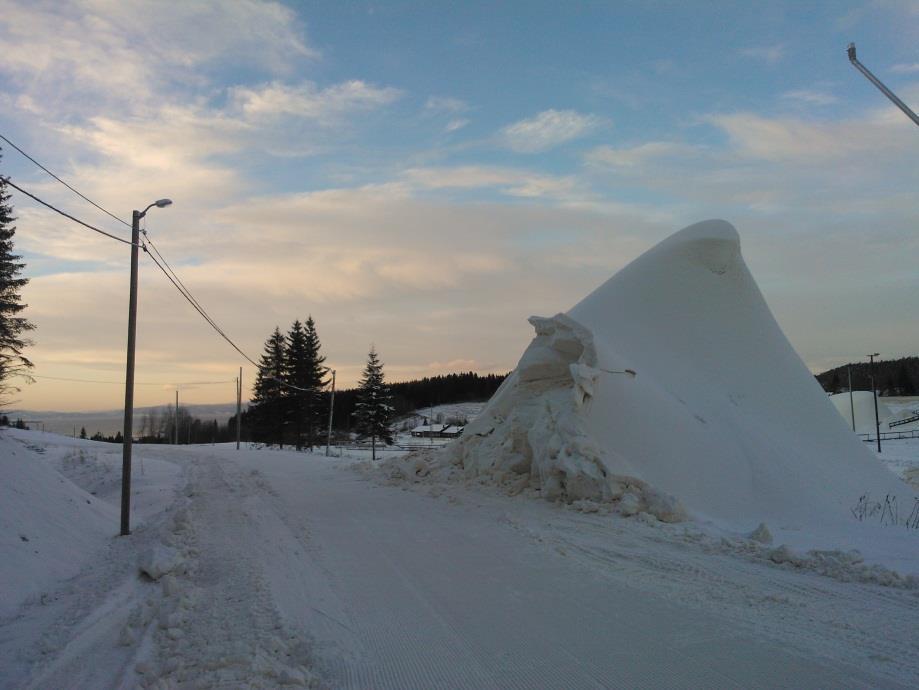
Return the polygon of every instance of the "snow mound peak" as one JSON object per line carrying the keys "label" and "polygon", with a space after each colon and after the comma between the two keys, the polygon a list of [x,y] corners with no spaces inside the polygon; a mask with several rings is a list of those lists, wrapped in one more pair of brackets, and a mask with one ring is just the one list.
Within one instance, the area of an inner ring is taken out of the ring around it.
{"label": "snow mound peak", "polygon": [[450,451],[452,461],[473,475],[492,475],[499,481],[513,481],[514,475],[528,475],[546,497],[570,502],[585,499],[617,502],[624,513],[649,512],[666,521],[681,520],[688,512],[747,530],[763,522],[807,526],[853,520],[851,511],[864,493],[901,495],[901,501],[912,501],[913,493],[874,458],[853,435],[782,333],[742,258],[738,232],[724,220],[709,220],[684,228],[637,258],[565,314],[530,318],[536,334],[514,371]]}

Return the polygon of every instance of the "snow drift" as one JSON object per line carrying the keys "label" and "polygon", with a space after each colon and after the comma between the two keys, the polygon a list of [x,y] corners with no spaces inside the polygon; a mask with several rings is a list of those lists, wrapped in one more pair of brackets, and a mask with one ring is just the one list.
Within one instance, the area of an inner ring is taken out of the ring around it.
{"label": "snow drift", "polygon": [[[832,395],[829,399],[851,430],[852,418],[852,411],[854,406],[855,427],[856,433],[867,433],[873,436],[876,432],[874,400],[874,394],[870,391],[852,391],[851,402],[849,392]],[[887,423],[894,415],[885,402],[878,399],[878,417],[881,423],[882,432],[888,431]]]}
{"label": "snow drift", "polygon": [[117,514],[112,508],[78,487],[46,463],[39,452],[16,442],[7,431],[0,435],[0,555],[0,617],[9,614],[27,597],[41,593],[45,587],[76,574],[86,561],[96,553],[100,544],[116,532]]}
{"label": "snow drift", "polygon": [[514,370],[483,411],[448,450],[451,460],[472,475],[488,475],[501,482],[527,482],[552,500],[614,500],[625,514],[645,510],[668,522],[683,519],[685,509],[704,518],[746,529],[774,521],[787,528],[853,519],[851,510],[862,496],[899,495],[901,501],[912,503],[912,491],[874,458],[855,437],[782,333],[742,258],[738,234],[729,223],[715,219],[684,228],[632,262],[568,312],[549,318],[531,317],[536,336]]}

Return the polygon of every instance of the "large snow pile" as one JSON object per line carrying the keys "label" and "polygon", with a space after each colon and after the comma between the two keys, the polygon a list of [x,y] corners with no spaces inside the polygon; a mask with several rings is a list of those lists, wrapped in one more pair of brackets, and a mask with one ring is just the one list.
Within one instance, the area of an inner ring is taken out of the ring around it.
{"label": "large snow pile", "polygon": [[71,576],[78,572],[86,560],[97,552],[100,543],[117,532],[118,516],[112,507],[78,487],[48,464],[43,457],[44,448],[22,445],[5,432],[0,437],[0,555],[0,615],[9,615],[26,597],[39,594],[48,585]]}
{"label": "large snow pile", "polygon": [[623,513],[646,511],[671,522],[683,518],[683,511],[730,526],[751,529],[763,521],[790,529],[851,521],[860,497],[898,495],[902,505],[912,505],[913,492],[874,458],[847,426],[781,332],[741,256],[738,233],[725,221],[711,220],[685,228],[642,255],[565,314],[529,320],[537,333],[515,370],[457,443],[448,450],[451,460],[472,475],[488,475],[501,482],[527,482],[552,499],[574,501],[586,499],[618,502]]}
{"label": "large snow pile", "polygon": [[[866,433],[873,436],[876,432],[874,394],[870,391],[853,391],[851,395],[847,392],[832,395],[828,397],[851,430],[852,426],[852,413],[854,407],[855,433]],[[882,400],[878,398],[877,407],[882,433],[888,431],[887,424],[894,416],[891,410]]]}

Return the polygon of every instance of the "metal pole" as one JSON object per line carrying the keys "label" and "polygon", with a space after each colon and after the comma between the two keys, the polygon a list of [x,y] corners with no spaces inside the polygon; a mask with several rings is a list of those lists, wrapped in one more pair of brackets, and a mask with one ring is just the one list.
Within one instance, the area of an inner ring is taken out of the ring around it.
{"label": "metal pole", "polygon": [[881,441],[879,428],[880,428],[878,411],[877,392],[874,371],[874,357],[879,356],[879,353],[869,354],[871,371],[871,382],[874,401],[874,406],[876,422],[877,449],[880,454],[881,452]]}
{"label": "metal pole", "polygon": [[236,428],[236,449],[240,450],[241,424],[241,401],[242,379],[242,367],[239,367],[239,376],[237,379],[237,405]]}
{"label": "metal pole", "polygon": [[126,373],[123,437],[123,448],[120,535],[130,535],[130,507],[133,411],[135,356],[138,277],[138,259],[139,229],[141,214],[135,209],[132,214],[132,234],[130,280],[128,327]]}
{"label": "metal pole", "polygon": [[330,446],[333,421],[334,404],[336,375],[336,371],[332,370],[331,394],[327,435],[327,442],[325,455],[328,457],[330,453]]}
{"label": "metal pole", "polygon": [[919,116],[914,112],[866,68],[856,57],[856,49],[854,43],[850,43],[847,48],[847,51],[850,62],[891,101],[917,125],[919,125]]}
{"label": "metal pole", "polygon": [[847,365],[848,377],[848,383],[850,403],[850,408],[852,428],[853,432],[857,431],[856,430],[854,408],[852,385],[851,365]]}
{"label": "metal pole", "polygon": [[175,404],[174,434],[174,445],[178,445],[178,435],[179,401],[179,391],[176,389]]}

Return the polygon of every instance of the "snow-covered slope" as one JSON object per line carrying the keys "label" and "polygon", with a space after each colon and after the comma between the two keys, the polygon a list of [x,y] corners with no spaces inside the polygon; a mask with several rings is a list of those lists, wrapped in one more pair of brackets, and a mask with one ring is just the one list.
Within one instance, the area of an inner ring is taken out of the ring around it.
{"label": "snow-covered slope", "polygon": [[47,464],[41,456],[45,449],[37,446],[33,449],[17,442],[7,433],[0,435],[0,555],[0,583],[0,615],[7,615],[26,597],[41,592],[48,584],[62,580],[76,573],[97,551],[100,543],[117,532],[118,516],[109,504],[103,503],[73,483]]}
{"label": "snow-covered slope", "polygon": [[618,500],[629,513],[645,509],[668,521],[682,518],[682,506],[696,515],[738,528],[751,528],[763,521],[793,529],[853,520],[851,510],[863,495],[898,495],[903,505],[912,504],[912,491],[874,458],[853,435],[782,333],[742,258],[738,233],[726,222],[714,219],[685,228],[642,255],[569,311],[551,318],[530,318],[537,334],[514,372],[451,450],[453,461],[472,473],[495,475],[500,482],[517,475],[528,478],[552,498]]}

